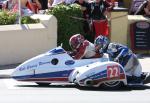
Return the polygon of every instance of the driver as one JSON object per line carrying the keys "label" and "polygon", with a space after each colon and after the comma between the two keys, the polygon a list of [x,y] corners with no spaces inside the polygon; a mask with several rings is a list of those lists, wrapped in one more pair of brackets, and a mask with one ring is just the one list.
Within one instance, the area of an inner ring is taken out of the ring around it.
{"label": "driver", "polygon": [[72,49],[74,54],[73,57],[74,59],[89,58],[94,57],[96,53],[95,52],[95,48],[94,44],[88,41],[89,40],[85,40],[85,38],[80,34],[76,34],[72,36],[71,37],[69,41],[69,44]]}
{"label": "driver", "polygon": [[98,51],[100,54],[107,53],[108,53],[108,54],[110,58],[110,60],[112,60],[116,62],[118,62],[123,66],[125,71],[127,75],[127,80],[128,84],[135,84],[142,85],[141,75],[142,73],[142,68],[136,56],[128,47],[118,43],[110,43],[107,37],[101,35],[97,37],[94,42],[95,48],[97,53]]}

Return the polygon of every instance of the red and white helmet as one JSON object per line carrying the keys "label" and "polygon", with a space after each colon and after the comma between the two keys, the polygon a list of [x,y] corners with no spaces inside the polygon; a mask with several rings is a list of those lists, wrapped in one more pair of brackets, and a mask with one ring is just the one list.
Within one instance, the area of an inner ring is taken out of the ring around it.
{"label": "red and white helmet", "polygon": [[79,47],[83,42],[85,40],[83,36],[80,34],[76,34],[72,36],[69,41],[69,44],[73,50],[74,49],[80,48]]}

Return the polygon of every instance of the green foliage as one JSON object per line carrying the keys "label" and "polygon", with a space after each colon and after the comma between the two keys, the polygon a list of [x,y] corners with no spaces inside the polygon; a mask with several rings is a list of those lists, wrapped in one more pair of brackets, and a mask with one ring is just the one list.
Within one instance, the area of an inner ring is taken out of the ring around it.
{"label": "green foliage", "polygon": [[[10,13],[6,11],[1,11],[0,14],[0,25],[6,25],[15,24],[17,20],[18,16],[16,13]],[[41,21],[38,19],[33,19],[29,16],[25,16],[21,18],[21,23],[23,24],[27,24],[38,23]]]}
{"label": "green foliage", "polygon": [[57,44],[60,45],[62,42],[63,44],[63,48],[67,49],[65,50],[70,50],[71,48],[69,46],[69,39],[73,34],[80,33],[84,35],[83,32],[84,34],[83,29],[83,25],[82,21],[75,19],[71,18],[71,16],[74,17],[82,17],[82,12],[80,6],[81,5],[76,4],[66,5],[60,4],[62,5],[58,5],[53,8],[53,9],[48,11],[48,14],[52,14],[53,15],[57,18],[58,26],[58,38],[57,42],[58,40]]}
{"label": "green foliage", "polygon": [[5,25],[14,24],[16,21],[17,15],[15,14],[10,14],[6,12],[0,12],[0,25]]}
{"label": "green foliage", "polygon": [[39,23],[41,21],[38,19],[33,19],[29,16],[25,16],[21,18],[21,24],[28,24]]}

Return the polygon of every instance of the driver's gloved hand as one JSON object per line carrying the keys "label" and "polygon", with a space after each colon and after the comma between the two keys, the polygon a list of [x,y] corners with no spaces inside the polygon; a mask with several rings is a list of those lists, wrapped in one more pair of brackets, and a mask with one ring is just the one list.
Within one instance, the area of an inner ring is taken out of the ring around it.
{"label": "driver's gloved hand", "polygon": [[148,72],[143,72],[141,75],[141,79],[142,79],[144,84],[150,83],[150,73]]}
{"label": "driver's gloved hand", "polygon": [[149,75],[150,77],[150,73],[148,72],[142,72],[141,76],[141,80],[142,78],[143,80],[147,78]]}
{"label": "driver's gloved hand", "polygon": [[119,62],[119,58],[115,58],[114,60],[115,62]]}

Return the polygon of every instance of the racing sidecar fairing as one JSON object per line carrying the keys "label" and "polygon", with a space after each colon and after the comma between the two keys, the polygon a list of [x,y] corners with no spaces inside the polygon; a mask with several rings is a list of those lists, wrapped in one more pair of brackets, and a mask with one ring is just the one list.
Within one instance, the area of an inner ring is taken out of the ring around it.
{"label": "racing sidecar fairing", "polygon": [[77,84],[81,86],[101,86],[113,88],[113,87],[117,87],[121,84],[127,85],[126,77],[125,72],[122,66],[119,64],[115,62],[109,61],[109,57],[105,55],[101,58],[82,59],[78,60],[73,59],[62,47],[57,47],[47,52],[32,58],[26,61],[17,67],[16,68],[12,74],[12,76],[15,80],[22,81],[27,81],[34,82],[40,84],[60,83],[73,83]]}

